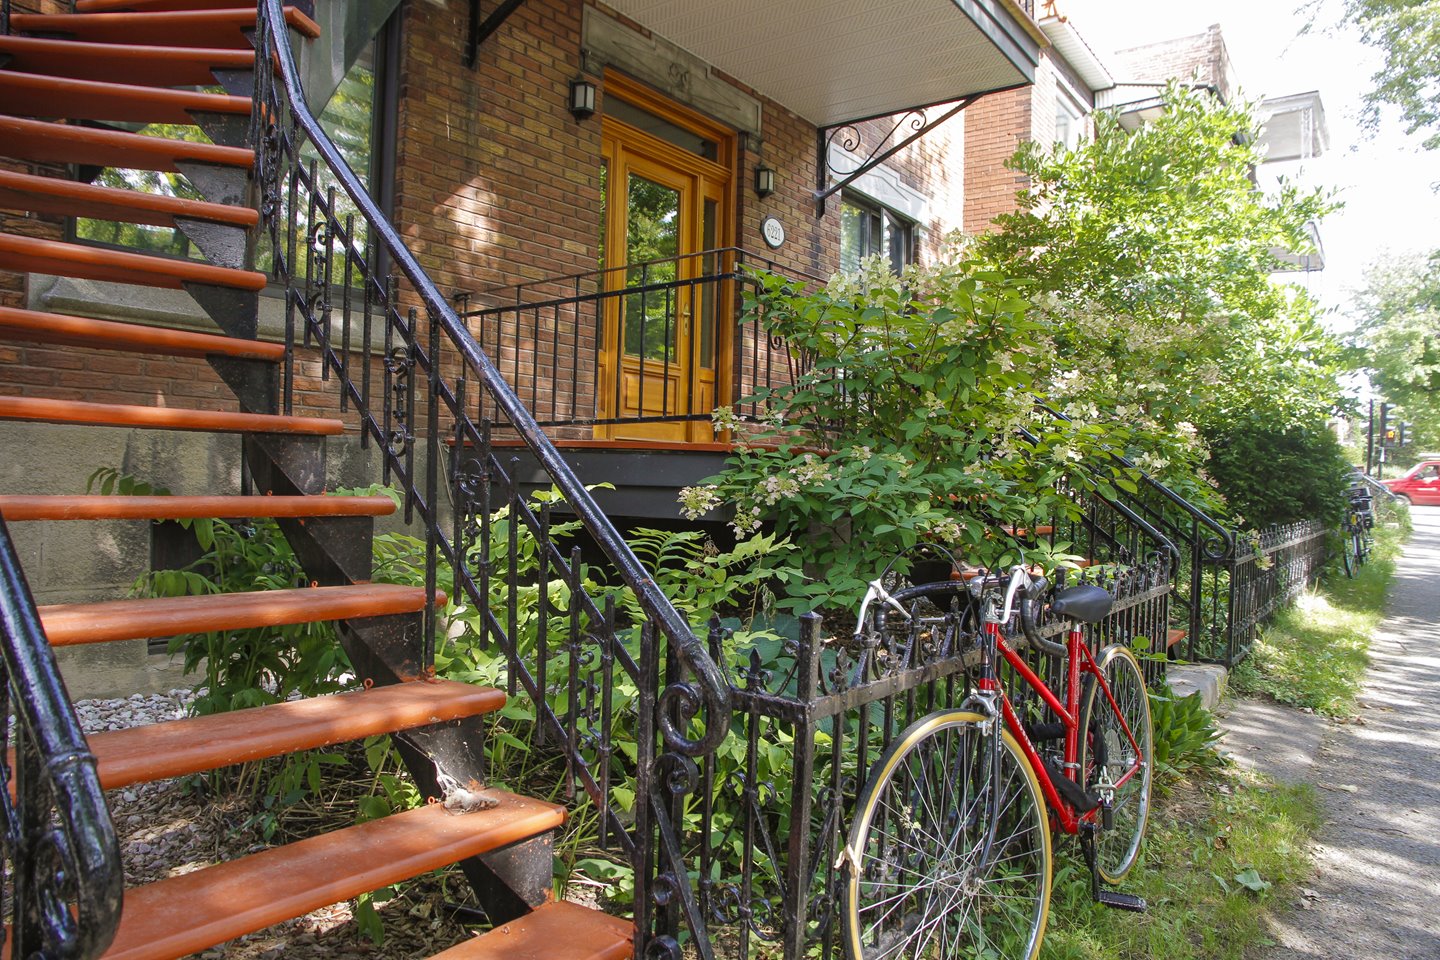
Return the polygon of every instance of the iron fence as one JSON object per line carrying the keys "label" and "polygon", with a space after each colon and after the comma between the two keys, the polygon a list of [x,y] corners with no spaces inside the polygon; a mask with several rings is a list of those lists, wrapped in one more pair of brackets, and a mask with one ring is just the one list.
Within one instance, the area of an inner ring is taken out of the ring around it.
{"label": "iron fence", "polygon": [[[933,711],[958,707],[970,691],[969,669],[976,662],[979,620],[968,592],[957,582],[952,605],[940,611],[931,600],[912,602],[910,620],[883,636],[855,642],[843,629],[836,632],[814,615],[801,618],[796,638],[734,645],[723,631],[711,634],[712,652],[727,664],[735,707],[731,738],[699,767],[697,802],[681,843],[692,873],[699,878],[699,903],[710,925],[715,954],[728,958],[775,956],[829,960],[841,957],[842,852],[856,798],[874,762],[909,723]],[[1165,631],[1169,617],[1169,557],[1158,553],[1147,563],[1118,572],[1086,571],[1081,579],[1102,584],[1117,596],[1109,617],[1087,629],[1086,639],[1093,652],[1112,642],[1139,648],[1151,678],[1164,664],[1144,654]],[[1006,689],[1022,711],[1048,709],[1002,667]],[[1063,689],[1064,678],[1059,660],[1027,654],[1053,689]],[[1063,624],[1042,625],[1042,635],[1056,636]],[[921,602],[931,604],[927,616],[914,616]]]}
{"label": "iron fence", "polygon": [[1228,567],[1226,646],[1206,651],[1208,657],[1232,667],[1247,656],[1261,625],[1290,603],[1315,580],[1327,560],[1334,527],[1317,519],[1269,527],[1242,544],[1242,551]]}

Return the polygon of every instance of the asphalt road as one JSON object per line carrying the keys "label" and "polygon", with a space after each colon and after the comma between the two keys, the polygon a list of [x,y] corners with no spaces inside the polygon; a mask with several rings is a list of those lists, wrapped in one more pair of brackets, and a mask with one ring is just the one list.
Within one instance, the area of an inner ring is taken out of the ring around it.
{"label": "asphalt road", "polygon": [[1329,813],[1317,854],[1318,874],[1302,907],[1276,922],[1277,946],[1264,954],[1266,960],[1440,960],[1440,507],[1413,508],[1415,532],[1399,563],[1386,615],[1371,646],[1371,667],[1361,696],[1363,724],[1330,725],[1310,772]]}

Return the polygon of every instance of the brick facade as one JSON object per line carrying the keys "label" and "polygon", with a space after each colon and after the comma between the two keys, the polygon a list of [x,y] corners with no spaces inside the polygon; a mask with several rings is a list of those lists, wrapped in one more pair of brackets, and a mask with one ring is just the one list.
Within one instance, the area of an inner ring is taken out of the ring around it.
{"label": "brick facade", "polygon": [[[595,270],[602,224],[600,169],[601,117],[575,120],[566,107],[569,82],[587,68],[581,53],[584,8],[609,16],[603,5],[582,0],[537,0],[521,5],[482,47],[473,69],[464,64],[470,5],[464,0],[413,0],[402,7],[402,40],[394,191],[394,220],[421,263],[444,293],[471,292]],[[740,83],[718,76],[762,104],[761,139],[737,133],[734,168],[734,244],[773,258],[779,269],[826,277],[838,267],[840,223],[838,196],[817,217],[814,200],[818,132],[812,124]],[[1035,134],[1034,92],[1023,89],[990,95],[891,158],[885,166],[907,188],[926,198],[920,233],[920,257],[933,257],[943,236],[953,229],[980,230],[1010,205],[1024,182],[1001,166],[1023,137]],[[43,397],[233,409],[233,397],[202,359],[133,357],[91,350],[0,341],[0,391]],[[564,398],[583,408],[594,389],[596,342],[593,316],[556,314],[509,338],[492,336],[486,347],[539,407]],[[297,368],[296,412],[311,414],[337,413],[338,386],[320,381],[315,354],[301,351]],[[563,341],[557,360],[574,373],[528,369],[534,339]],[[760,239],[760,221],[773,214],[786,226],[787,242],[771,254]],[[31,216],[16,231],[62,240],[66,226],[59,220]],[[761,200],[753,192],[753,170],[762,161],[776,170],[776,192]],[[0,276],[0,303],[23,305],[27,298],[18,275]],[[878,121],[860,125],[870,143],[894,123]],[[592,70],[603,106],[606,74]],[[62,7],[60,0],[44,0],[45,9]],[[0,213],[12,226],[17,215]]]}

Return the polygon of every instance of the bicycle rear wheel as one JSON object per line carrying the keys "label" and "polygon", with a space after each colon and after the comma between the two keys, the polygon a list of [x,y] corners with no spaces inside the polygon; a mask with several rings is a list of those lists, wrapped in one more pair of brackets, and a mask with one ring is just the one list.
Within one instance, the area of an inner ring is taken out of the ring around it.
{"label": "bicycle rear wheel", "polygon": [[1051,843],[1044,800],[1035,772],[1008,732],[999,733],[977,713],[947,710],[921,719],[904,731],[877,762],[858,802],[847,845],[848,877],[845,895],[846,942],[850,960],[934,960],[991,956],[1012,960],[1033,960],[1038,953],[1047,919],[1051,885]]}
{"label": "bicycle rear wheel", "polygon": [[[1130,649],[1111,645],[1100,652],[1097,667],[1109,687],[1119,712],[1113,709],[1093,677],[1088,677],[1080,715],[1081,743],[1078,757],[1087,792],[1099,796],[1107,792],[1111,795],[1111,828],[1097,832],[1095,846],[1099,877],[1111,886],[1120,883],[1138,859],[1148,819],[1153,765],[1153,727],[1146,688],[1139,662]],[[1123,785],[1113,786],[1133,768],[1138,758],[1143,764]],[[1136,744],[1124,732],[1128,727]]]}

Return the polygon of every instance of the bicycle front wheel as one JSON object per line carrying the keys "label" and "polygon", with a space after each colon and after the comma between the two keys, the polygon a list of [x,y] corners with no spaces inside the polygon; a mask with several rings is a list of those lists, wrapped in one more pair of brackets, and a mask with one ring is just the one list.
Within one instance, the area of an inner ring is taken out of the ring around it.
{"label": "bicycle front wheel", "polygon": [[1012,736],[976,713],[949,710],[922,718],[903,732],[877,762],[858,801],[845,855],[848,872],[845,912],[847,950],[852,960],[931,960],[978,957],[1031,960],[1038,954],[1047,919],[1051,886],[1051,844],[1044,798],[1034,771]]}
{"label": "bicycle front wheel", "polygon": [[1346,543],[1342,551],[1342,563],[1344,572],[1347,578],[1354,578],[1356,574],[1357,562],[1356,556],[1353,547],[1353,543]]}
{"label": "bicycle front wheel", "polygon": [[1092,676],[1088,680],[1080,714],[1082,736],[1078,759],[1088,793],[1111,797],[1111,827],[1097,833],[1095,847],[1099,877],[1111,886],[1120,883],[1137,861],[1148,820],[1153,766],[1153,728],[1148,696],[1139,662],[1130,649],[1111,645],[1100,652],[1097,666],[1112,694],[1117,712]]}

